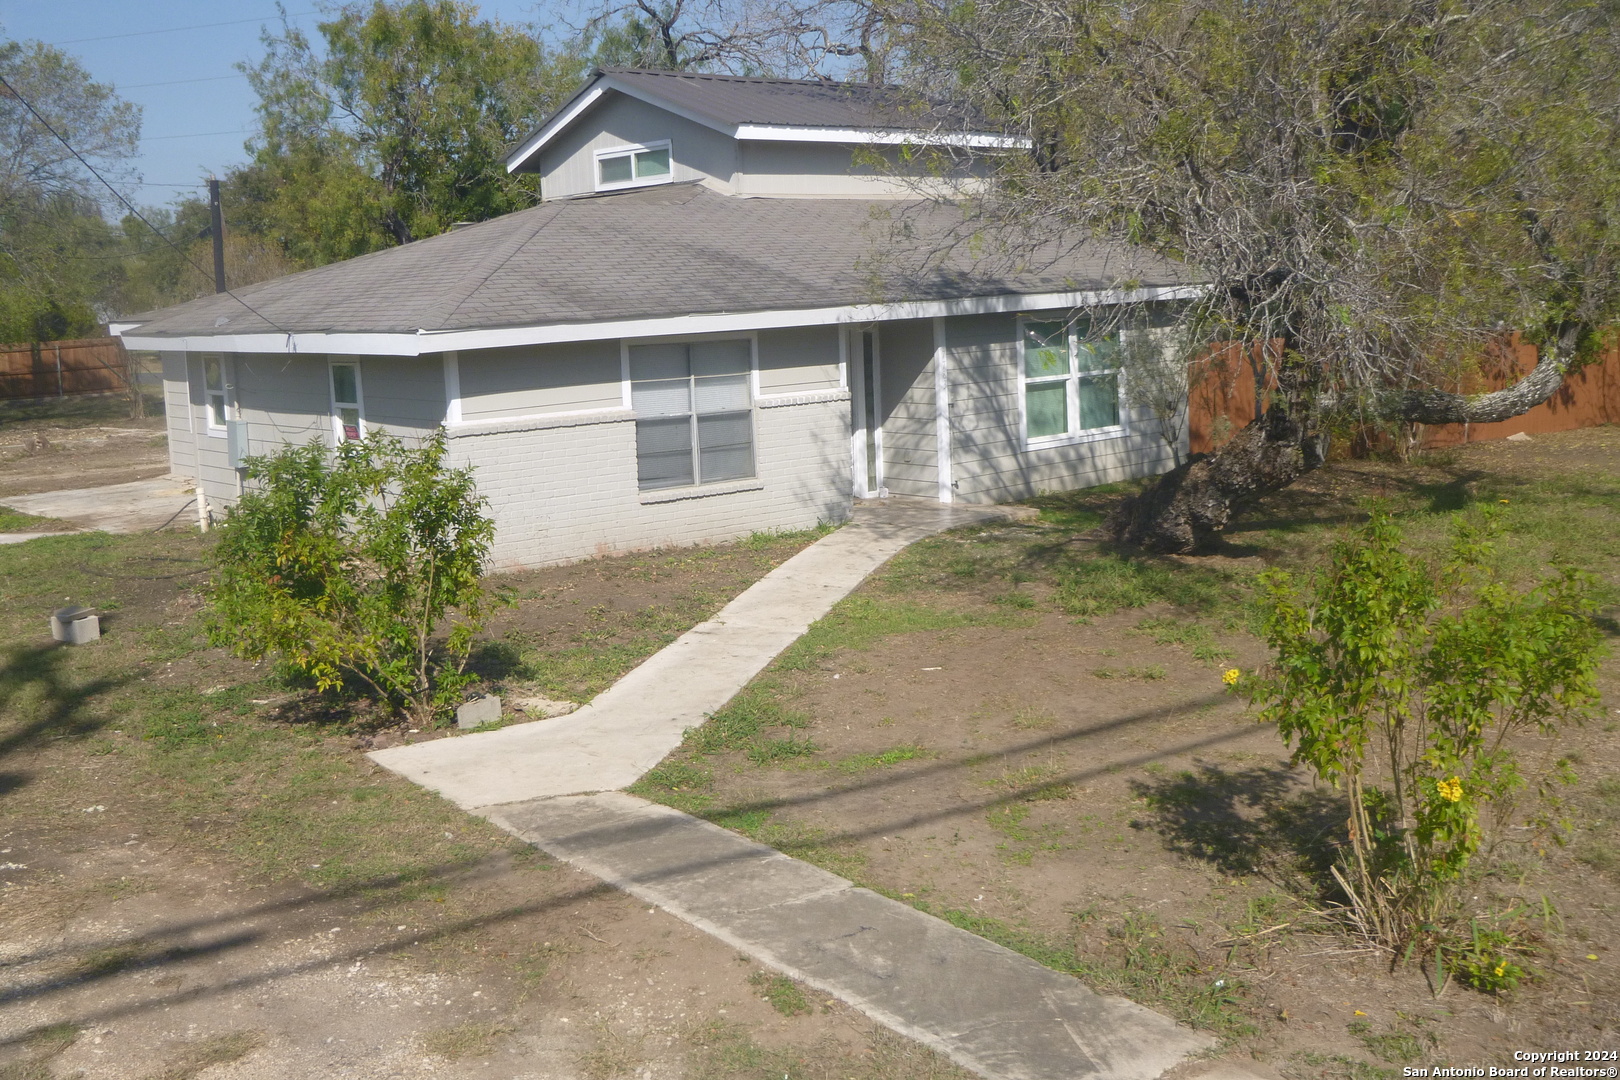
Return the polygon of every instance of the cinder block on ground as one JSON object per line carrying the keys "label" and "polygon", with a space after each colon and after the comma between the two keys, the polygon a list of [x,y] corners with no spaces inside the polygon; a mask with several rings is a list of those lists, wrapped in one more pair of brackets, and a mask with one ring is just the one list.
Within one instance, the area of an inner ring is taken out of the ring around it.
{"label": "cinder block on ground", "polygon": [[70,644],[81,644],[100,638],[99,618],[88,609],[75,607],[57,609],[51,616],[50,622],[53,639]]}
{"label": "cinder block on ground", "polygon": [[464,729],[476,728],[500,720],[502,708],[501,697],[494,695],[487,695],[467,702],[457,708],[457,723],[459,728]]}

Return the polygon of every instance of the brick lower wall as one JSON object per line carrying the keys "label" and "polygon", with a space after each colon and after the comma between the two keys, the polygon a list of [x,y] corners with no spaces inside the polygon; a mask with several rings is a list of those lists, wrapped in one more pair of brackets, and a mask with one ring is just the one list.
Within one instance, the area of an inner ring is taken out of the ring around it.
{"label": "brick lower wall", "polygon": [[472,465],[497,526],[492,560],[498,569],[549,565],[615,552],[719,542],[761,531],[805,528],[846,518],[851,508],[848,395],[839,393],[761,404],[756,413],[756,479],[678,492],[640,492],[637,486],[634,418],[628,411],[464,427],[452,431],[451,452],[453,463]]}

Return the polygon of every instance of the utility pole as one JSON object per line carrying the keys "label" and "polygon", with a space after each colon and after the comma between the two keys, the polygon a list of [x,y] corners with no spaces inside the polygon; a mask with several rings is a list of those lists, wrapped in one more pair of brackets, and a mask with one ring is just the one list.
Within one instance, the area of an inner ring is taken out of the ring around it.
{"label": "utility pole", "polygon": [[209,181],[209,193],[213,255],[213,268],[216,293],[223,293],[227,290],[224,263],[223,223],[219,180],[211,177]]}

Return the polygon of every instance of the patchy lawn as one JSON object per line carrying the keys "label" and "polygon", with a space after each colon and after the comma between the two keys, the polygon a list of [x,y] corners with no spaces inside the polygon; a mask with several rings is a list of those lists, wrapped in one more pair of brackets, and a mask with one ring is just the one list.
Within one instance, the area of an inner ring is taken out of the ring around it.
{"label": "patchy lawn", "polygon": [[1398,1076],[1403,1064],[1509,1065],[1514,1049],[1611,1049],[1620,1012],[1619,844],[1612,838],[1620,809],[1620,665],[1611,654],[1602,667],[1605,719],[1526,753],[1572,757],[1583,779],[1571,798],[1566,846],[1505,845],[1480,863],[1466,903],[1485,924],[1516,924],[1538,944],[1533,983],[1500,1000],[1452,985],[1436,997],[1421,971],[1358,949],[1318,914],[1330,846],[1344,819],[1338,795],[1291,767],[1274,731],[1258,727],[1222,688],[1222,669],[1264,663],[1265,647],[1251,632],[1253,575],[1268,566],[1313,567],[1374,496],[1395,504],[1411,544],[1432,551],[1446,538],[1451,512],[1485,501],[1503,509],[1502,564],[1525,581],[1566,560],[1595,573],[1609,631],[1620,627],[1620,429],[1608,428],[1470,447],[1410,465],[1342,461],[1258,507],[1231,529],[1225,551],[1201,558],[1148,558],[1112,550],[1091,534],[1119,492],[1102,490],[1040,500],[1042,522],[965,529],[916,545],[852,595],[633,790],[717,821],[1088,980],[1223,1036],[1227,1052],[1297,1078]]}
{"label": "patchy lawn", "polygon": [[[419,738],[362,709],[325,709],[275,675],[205,645],[197,591],[206,575],[208,539],[182,531],[143,536],[77,535],[0,548],[0,731],[0,1078],[198,1077],[223,1067],[242,1078],[361,1076],[506,1078],[514,1075],[744,1077],[963,1078],[932,1052],[893,1037],[852,1011],[764,974],[716,940],[552,860],[367,761],[362,750],[375,739]],[[503,616],[480,659],[492,687],[511,694],[533,688],[582,701],[814,538],[804,533],[717,547],[627,556],[505,578],[519,604]],[[70,601],[102,610],[105,638],[77,649],[50,643],[47,612]]]}

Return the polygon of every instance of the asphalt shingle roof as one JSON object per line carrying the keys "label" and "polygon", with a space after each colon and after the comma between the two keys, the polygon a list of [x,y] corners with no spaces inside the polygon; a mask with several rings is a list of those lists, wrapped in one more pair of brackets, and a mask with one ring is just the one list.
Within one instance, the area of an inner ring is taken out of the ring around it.
{"label": "asphalt shingle roof", "polygon": [[942,124],[983,128],[983,122],[971,126],[967,115],[943,105],[922,102],[900,87],[817,80],[774,79],[607,67],[599,73],[628,86],[638,87],[673,104],[726,125],[755,124],[783,126],[867,129],[930,129]]}
{"label": "asphalt shingle roof", "polygon": [[1115,287],[1126,281],[1145,286],[1184,284],[1192,280],[1186,269],[1135,250],[1089,243],[1028,253],[985,253],[995,245],[964,242],[972,230],[959,209],[946,204],[828,199],[753,199],[722,195],[695,184],[672,184],[607,195],[551,202],[410,244],[235,290],[252,310],[228,294],[209,296],[139,318],[139,335],[229,335],[260,332],[390,333],[477,329],[958,298]]}

